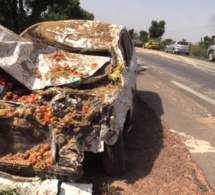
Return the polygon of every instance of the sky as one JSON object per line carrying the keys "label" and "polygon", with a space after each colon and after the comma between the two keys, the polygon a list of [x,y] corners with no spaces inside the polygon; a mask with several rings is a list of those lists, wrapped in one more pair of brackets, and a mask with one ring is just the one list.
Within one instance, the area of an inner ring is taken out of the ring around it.
{"label": "sky", "polygon": [[95,20],[122,25],[126,26],[127,29],[133,28],[135,32],[139,33],[139,31],[144,30],[148,32],[152,20],[160,21],[163,20],[166,22],[165,28],[165,32],[162,37],[163,40],[169,38],[175,40],[180,40],[185,39],[189,42],[196,43],[200,42],[202,37],[215,35],[215,0],[80,0],[81,6],[85,10],[94,14]]}

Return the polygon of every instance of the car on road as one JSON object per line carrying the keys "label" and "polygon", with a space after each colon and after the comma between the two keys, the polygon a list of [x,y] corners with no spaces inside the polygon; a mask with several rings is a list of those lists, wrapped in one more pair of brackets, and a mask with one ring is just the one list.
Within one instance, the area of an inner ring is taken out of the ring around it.
{"label": "car on road", "polygon": [[50,177],[67,179],[75,181],[82,176],[83,172],[82,168],[85,152],[102,153],[105,172],[109,175],[119,175],[125,173],[125,149],[124,136],[131,128],[131,121],[134,110],[134,105],[137,70],[136,54],[131,39],[127,30],[124,26],[95,21],[81,20],[66,20],[62,21],[43,22],[31,26],[19,35],[14,33],[0,25],[0,40],[1,44],[0,53],[0,122],[1,126],[0,137],[0,171],[20,176],[38,176],[44,178]]}
{"label": "car on road", "polygon": [[149,40],[151,41],[146,42],[144,46],[144,48],[151,49],[161,50],[160,49],[160,43],[157,41]]}
{"label": "car on road", "polygon": [[178,54],[183,53],[187,55],[189,55],[190,51],[190,47],[188,42],[186,41],[174,41],[170,42],[167,46],[166,44],[165,51],[166,52],[172,52],[174,54]]}
{"label": "car on road", "polygon": [[215,43],[214,43],[208,48],[207,53],[208,59],[210,62],[214,62],[215,60]]}
{"label": "car on road", "polygon": [[141,40],[133,40],[135,48],[136,47],[141,47],[142,49],[143,43]]}

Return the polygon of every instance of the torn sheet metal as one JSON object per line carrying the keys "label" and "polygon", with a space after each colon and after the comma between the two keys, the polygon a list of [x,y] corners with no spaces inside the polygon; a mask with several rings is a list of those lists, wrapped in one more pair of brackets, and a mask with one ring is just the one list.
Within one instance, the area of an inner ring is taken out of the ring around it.
{"label": "torn sheet metal", "polygon": [[[45,180],[41,180],[38,178],[33,178],[32,181],[19,181],[13,179],[9,179],[1,177],[0,178],[0,189],[6,191],[10,191],[15,190],[18,194],[23,195],[56,195],[58,192],[58,185],[59,181],[57,180],[51,180],[47,179]],[[22,179],[24,180],[24,178]]]}
{"label": "torn sheet metal", "polygon": [[12,192],[22,195],[57,195],[55,194],[64,195],[92,195],[93,185],[91,184],[80,183],[62,182],[60,180],[54,179],[48,179],[42,180],[38,177],[34,177],[28,178],[15,176],[8,174],[3,173],[4,177],[0,177],[0,190],[13,193]]}
{"label": "torn sheet metal", "polygon": [[26,41],[26,39],[21,37],[13,32],[6,28],[1,25],[0,26],[0,42],[4,42],[17,41]]}
{"label": "torn sheet metal", "polygon": [[76,183],[62,182],[60,190],[59,195],[91,195],[93,193],[92,190],[93,187],[92,184],[84,184]]}
{"label": "torn sheet metal", "polygon": [[38,67],[39,63],[39,55],[42,54],[48,53],[52,53],[57,51],[57,49],[48,46],[36,44],[28,42],[2,42],[4,43],[4,47],[0,47],[0,67],[14,78],[25,86],[30,89],[34,89],[35,87],[35,82],[38,83],[39,81],[38,82],[35,70],[36,71]]}

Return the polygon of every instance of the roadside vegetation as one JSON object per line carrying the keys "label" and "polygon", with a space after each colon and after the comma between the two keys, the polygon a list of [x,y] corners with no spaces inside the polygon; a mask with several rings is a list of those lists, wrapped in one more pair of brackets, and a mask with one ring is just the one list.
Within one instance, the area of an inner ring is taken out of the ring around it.
{"label": "roadside vegetation", "polygon": [[[36,23],[44,21],[62,20],[71,19],[87,19],[94,20],[94,15],[80,7],[80,0],[51,0],[47,1],[33,0],[25,0],[27,1],[19,0],[0,0],[0,24],[18,34],[28,27]],[[162,37],[165,32],[165,28],[166,22],[163,20],[160,21],[152,20],[151,25],[148,30],[142,30],[138,33],[133,30],[132,33],[132,37],[134,40],[138,40],[142,41],[143,46],[150,40],[159,41],[162,49],[173,40],[170,38],[163,40],[162,41]],[[190,54],[195,56],[202,57],[207,57],[207,49],[215,40],[215,35],[211,36],[212,37],[204,36],[199,43],[195,44],[190,43],[191,51],[190,49]]]}
{"label": "roadside vegetation", "polygon": [[210,37],[208,36],[206,36],[202,39],[201,37],[201,41],[199,43],[195,44],[196,45],[191,44],[191,49],[190,54],[194,56],[201,57],[205,57],[206,59],[207,55],[207,50],[209,46],[215,42],[215,35],[214,35]]}
{"label": "roadside vegetation", "polygon": [[[148,30],[149,31],[142,30],[138,33],[133,30],[131,35],[133,40],[138,40],[142,41],[143,45],[144,46],[146,42],[150,41],[151,40],[155,41],[160,42],[160,46],[161,50],[165,48],[166,45],[170,43],[174,39],[169,38],[162,40],[162,36],[165,32],[165,26],[166,22],[163,20],[159,21],[152,20],[151,25]],[[202,57],[206,58],[207,56],[207,50],[210,45],[214,43],[215,43],[215,35],[214,35],[210,37],[208,36],[206,36],[200,39],[200,42],[196,43],[197,44],[190,43],[190,55],[196,56],[198,57]],[[183,38],[181,41],[190,41]]]}
{"label": "roadside vegetation", "polygon": [[210,46],[204,46],[204,47],[199,45],[199,44],[194,45],[192,44],[191,43],[190,50],[190,55],[194,56],[207,58],[207,48]]}
{"label": "roadside vegetation", "polygon": [[0,0],[0,24],[18,34],[28,27],[36,23],[44,21],[52,21],[72,19],[85,19],[94,20],[94,15],[80,7],[80,0],[52,0],[46,1],[42,0],[10,0],[4,1],[6,0]]}

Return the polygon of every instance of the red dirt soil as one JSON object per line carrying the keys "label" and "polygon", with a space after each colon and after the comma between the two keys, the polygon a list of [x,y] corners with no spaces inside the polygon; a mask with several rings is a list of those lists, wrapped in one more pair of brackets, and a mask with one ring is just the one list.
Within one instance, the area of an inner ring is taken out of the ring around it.
{"label": "red dirt soil", "polygon": [[114,192],[99,192],[96,188],[94,194],[107,194],[140,195],[146,194],[147,195],[188,195],[192,194],[199,195],[204,195],[215,194],[213,190],[207,182],[202,172],[198,167],[191,159],[189,151],[187,150],[185,146],[176,135],[169,131],[169,129],[166,124],[157,117],[151,108],[138,97],[137,104],[136,120],[133,127],[126,141],[127,163],[126,161],[127,171],[124,176],[118,177],[106,177],[101,166],[102,162],[94,158],[88,159],[84,177],[87,181],[92,183],[96,186],[107,186],[111,185],[121,187],[120,191],[115,190]]}

